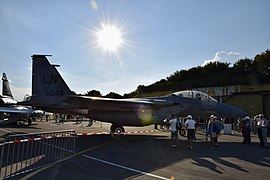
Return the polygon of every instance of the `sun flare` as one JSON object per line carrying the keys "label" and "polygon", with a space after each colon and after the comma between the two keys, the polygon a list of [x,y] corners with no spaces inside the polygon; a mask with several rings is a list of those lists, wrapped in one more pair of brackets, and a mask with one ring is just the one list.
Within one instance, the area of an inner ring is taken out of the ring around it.
{"label": "sun flare", "polygon": [[123,44],[123,40],[121,36],[122,34],[120,30],[114,26],[108,25],[104,25],[106,24],[101,23],[101,29],[98,30],[96,34],[97,38],[97,43],[103,50],[111,52],[115,52],[114,53],[118,51],[119,47]]}

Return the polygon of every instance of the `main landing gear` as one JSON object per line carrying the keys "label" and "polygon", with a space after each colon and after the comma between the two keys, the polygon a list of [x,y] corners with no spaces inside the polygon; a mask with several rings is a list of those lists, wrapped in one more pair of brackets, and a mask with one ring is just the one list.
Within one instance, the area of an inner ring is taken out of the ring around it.
{"label": "main landing gear", "polygon": [[185,129],[181,129],[180,131],[179,129],[179,135],[181,136],[185,136],[186,132],[186,130]]}
{"label": "main landing gear", "polygon": [[113,124],[112,124],[110,128],[112,134],[116,134],[119,135],[124,134],[125,130],[123,127],[124,126]]}

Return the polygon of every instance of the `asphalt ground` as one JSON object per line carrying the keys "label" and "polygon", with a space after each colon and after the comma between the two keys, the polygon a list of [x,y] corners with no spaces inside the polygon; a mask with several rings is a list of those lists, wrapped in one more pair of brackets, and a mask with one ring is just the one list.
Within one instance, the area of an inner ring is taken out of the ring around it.
{"label": "asphalt ground", "polygon": [[[147,132],[147,130],[153,130],[153,126],[147,126],[145,127],[134,127],[126,128],[126,132],[142,132],[139,134],[128,134],[121,137],[109,134],[99,135],[79,136],[76,141],[76,156],[72,159],[53,166],[46,167],[17,177],[14,179],[113,179],[246,179],[269,179],[270,161],[270,149],[265,149],[258,146],[258,139],[256,135],[252,135],[252,144],[248,145],[242,144],[242,138],[239,134],[231,135],[221,135],[219,138],[219,147],[211,150],[205,140],[205,136],[202,131],[196,134],[197,141],[194,145],[195,149],[190,150],[186,148],[186,137],[180,137],[177,148],[171,149],[170,132],[162,130],[161,131]],[[77,125],[72,122],[61,124],[50,122],[40,122],[30,127],[1,127],[0,131],[2,138],[11,133],[29,133],[49,131],[75,129],[76,133],[109,132],[109,124],[97,122],[92,127],[86,127],[86,125]]]}

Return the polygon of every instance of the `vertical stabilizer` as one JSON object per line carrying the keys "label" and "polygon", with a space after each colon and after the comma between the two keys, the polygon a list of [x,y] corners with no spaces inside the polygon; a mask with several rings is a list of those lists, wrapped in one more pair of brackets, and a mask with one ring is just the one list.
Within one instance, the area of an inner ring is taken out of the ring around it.
{"label": "vertical stabilizer", "polygon": [[33,62],[32,67],[32,95],[31,100],[33,104],[41,104],[43,105],[58,104],[65,99],[65,96],[73,94],[61,76],[56,68],[56,67],[60,65],[54,65],[50,64],[46,56],[47,55],[33,55],[32,58]]}
{"label": "vertical stabilizer", "polygon": [[13,96],[9,85],[9,82],[5,73],[3,73],[2,80],[3,81],[2,88],[2,95],[11,97],[13,100]]}

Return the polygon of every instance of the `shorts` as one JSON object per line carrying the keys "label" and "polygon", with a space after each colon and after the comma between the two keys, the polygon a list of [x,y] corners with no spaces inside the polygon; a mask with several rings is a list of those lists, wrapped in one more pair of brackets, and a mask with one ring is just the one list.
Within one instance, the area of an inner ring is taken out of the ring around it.
{"label": "shorts", "polygon": [[210,134],[211,139],[212,138],[216,138],[217,137],[217,133],[216,132],[212,132],[212,134]]}
{"label": "shorts", "polygon": [[195,129],[188,129],[187,132],[187,138],[188,140],[192,140],[195,139]]}
{"label": "shorts", "polygon": [[178,139],[178,131],[171,131],[171,139]]}

